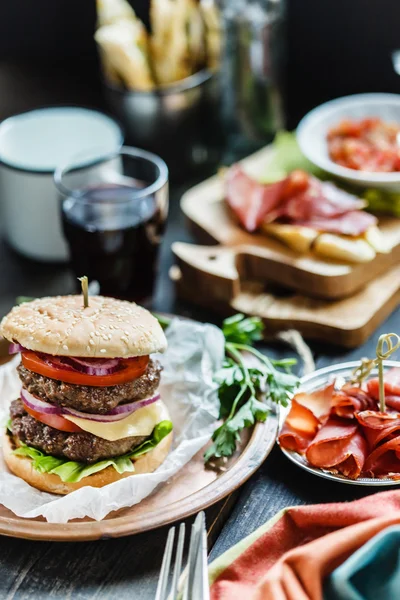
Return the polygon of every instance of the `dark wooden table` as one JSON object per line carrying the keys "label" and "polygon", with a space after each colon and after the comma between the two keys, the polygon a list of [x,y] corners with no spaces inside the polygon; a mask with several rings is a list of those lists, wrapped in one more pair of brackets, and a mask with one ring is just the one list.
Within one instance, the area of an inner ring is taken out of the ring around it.
{"label": "dark wooden table", "polygon": [[[46,598],[72,598],[76,600],[92,598],[103,598],[119,600],[153,599],[166,536],[166,528],[122,539],[85,543],[60,543],[32,542],[4,537],[0,539],[0,597],[5,599]],[[239,490],[229,498],[206,511],[209,533],[210,559],[214,558],[253,531],[283,507],[300,504],[352,500],[374,492],[371,489],[332,483],[308,474],[293,465],[275,448],[258,472]],[[0,246],[0,316],[11,308],[17,295],[39,296],[45,294],[70,293],[73,288],[73,279],[67,268],[63,266],[37,264],[20,257],[2,242]],[[177,301],[168,274],[172,261],[170,246],[173,240],[190,240],[179,209],[179,200],[184,188],[173,188],[169,221],[161,256],[159,277],[154,306],[156,310],[181,314],[202,320],[218,322],[219,318]],[[373,354],[378,335],[383,332],[400,330],[400,311],[396,311],[364,347],[351,351],[316,344],[312,346],[318,368],[337,361],[349,360]],[[265,349],[276,357],[290,354],[289,348],[271,345]]]}

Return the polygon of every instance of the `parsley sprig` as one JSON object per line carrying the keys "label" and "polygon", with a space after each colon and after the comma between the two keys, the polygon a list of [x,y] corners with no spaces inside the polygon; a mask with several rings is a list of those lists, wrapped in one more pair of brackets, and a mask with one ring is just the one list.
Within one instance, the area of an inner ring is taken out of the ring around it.
{"label": "parsley sprig", "polygon": [[[244,315],[239,314],[225,320],[222,327],[226,342],[225,347],[226,356],[222,369],[216,374],[215,378],[219,386],[218,392],[220,401],[220,418],[225,420],[215,431],[212,438],[213,442],[206,452],[204,457],[206,463],[212,458],[229,457],[234,453],[242,430],[253,425],[256,421],[264,422],[270,412],[265,400],[269,400],[285,406],[298,384],[298,378],[290,373],[290,368],[296,363],[296,359],[271,360],[253,347],[254,343],[262,338],[264,326],[260,318],[254,317],[245,318]],[[256,366],[248,366],[250,362],[246,358],[246,354],[250,354]]]}
{"label": "parsley sprig", "polygon": [[[238,314],[224,320],[222,329],[225,339],[225,359],[222,367],[215,375],[220,403],[220,411],[219,418],[224,421],[214,432],[211,445],[204,455],[205,463],[214,458],[229,457],[235,452],[242,430],[253,425],[257,422],[264,422],[268,416],[270,411],[266,400],[285,406],[298,385],[298,378],[290,372],[291,367],[297,363],[296,359],[271,360],[254,347],[254,343],[262,339],[264,327],[261,319]],[[169,320],[156,315],[165,328]]]}

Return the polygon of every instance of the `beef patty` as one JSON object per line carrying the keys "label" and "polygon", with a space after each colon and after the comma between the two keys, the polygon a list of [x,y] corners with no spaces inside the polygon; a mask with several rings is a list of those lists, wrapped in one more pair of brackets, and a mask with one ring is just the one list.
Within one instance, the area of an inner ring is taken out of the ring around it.
{"label": "beef patty", "polygon": [[10,412],[12,423],[12,433],[22,442],[53,456],[86,463],[92,463],[104,459],[119,456],[127,453],[146,440],[148,436],[136,436],[114,441],[108,441],[87,432],[69,433],[57,430],[38,421],[26,413],[20,399],[12,401]]}
{"label": "beef patty", "polygon": [[146,372],[140,377],[130,382],[118,385],[103,387],[85,386],[66,383],[37,374],[27,369],[21,363],[17,368],[19,376],[26,390],[44,400],[60,406],[66,406],[84,412],[96,414],[105,414],[120,404],[142,399],[154,394],[159,385],[162,367],[159,362],[150,359]]}

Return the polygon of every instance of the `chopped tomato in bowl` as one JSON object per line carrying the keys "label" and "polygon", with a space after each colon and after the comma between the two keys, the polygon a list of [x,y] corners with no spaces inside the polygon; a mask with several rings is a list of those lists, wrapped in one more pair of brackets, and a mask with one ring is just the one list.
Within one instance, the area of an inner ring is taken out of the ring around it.
{"label": "chopped tomato in bowl", "polygon": [[327,136],[328,149],[330,158],[339,165],[352,169],[370,172],[400,172],[400,147],[398,143],[400,128],[398,124],[386,122],[378,118],[366,118],[358,120],[345,119],[329,129]]}

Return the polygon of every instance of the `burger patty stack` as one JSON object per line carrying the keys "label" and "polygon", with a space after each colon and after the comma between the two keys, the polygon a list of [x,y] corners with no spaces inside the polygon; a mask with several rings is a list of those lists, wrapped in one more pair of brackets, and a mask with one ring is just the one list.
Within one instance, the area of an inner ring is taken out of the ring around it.
{"label": "burger patty stack", "polygon": [[66,296],[36,300],[14,308],[1,322],[1,334],[11,342],[10,353],[21,352],[21,363],[17,369],[22,385],[20,397],[12,402],[7,434],[3,449],[6,462],[10,470],[37,488],[54,493],[65,494],[86,485],[100,487],[126,476],[155,470],[165,459],[172,441],[172,423],[158,391],[162,366],[149,355],[166,349],[166,338],[157,320],[145,309],[135,304],[101,296],[91,297],[89,306],[83,307],[82,296]]}

